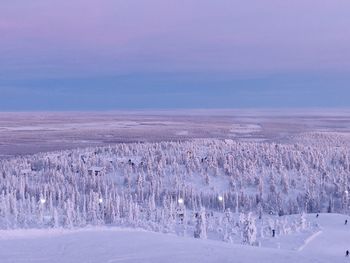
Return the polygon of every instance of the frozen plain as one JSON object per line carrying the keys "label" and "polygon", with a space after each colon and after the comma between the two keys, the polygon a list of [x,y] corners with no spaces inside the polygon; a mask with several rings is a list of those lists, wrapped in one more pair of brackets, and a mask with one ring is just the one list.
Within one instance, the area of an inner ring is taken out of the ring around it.
{"label": "frozen plain", "polygon": [[335,132],[345,134],[350,134],[350,114],[349,110],[222,110],[179,110],[177,111],[146,111],[96,112],[29,112],[25,113],[15,112],[8,113],[4,112],[0,113],[0,157],[68,149],[80,147],[103,146],[123,142],[145,142],[186,140],[197,138],[232,139],[250,141],[291,141],[293,136],[308,132]]}

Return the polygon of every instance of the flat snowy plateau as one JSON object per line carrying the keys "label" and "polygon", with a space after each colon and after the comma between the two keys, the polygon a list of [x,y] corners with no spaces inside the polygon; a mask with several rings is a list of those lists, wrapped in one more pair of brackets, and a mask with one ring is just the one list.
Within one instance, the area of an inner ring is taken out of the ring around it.
{"label": "flat snowy plateau", "polygon": [[[0,230],[0,263],[43,262],[75,263],[80,262],[102,263],[125,262],[222,262],[269,262],[296,262],[300,263],[313,262],[349,262],[350,258],[345,257],[345,251],[350,248],[350,226],[344,224],[348,216],[336,214],[320,214],[319,219],[313,214],[306,215],[310,221],[316,223],[320,226],[320,231],[314,233],[307,237],[303,235],[295,235],[289,238],[271,238],[268,248],[263,245],[259,247],[239,245],[209,240],[200,240],[189,237],[180,237],[175,235],[150,232],[142,230],[106,227],[88,228],[73,230],[54,229],[48,230]],[[272,249],[271,244],[276,245]]]}
{"label": "flat snowy plateau", "polygon": [[255,110],[209,110],[205,111],[185,110],[187,111],[149,112],[113,112],[107,113],[97,112],[64,113],[60,112],[24,113],[0,113],[0,158],[10,156],[58,150],[72,149],[80,147],[103,146],[123,142],[136,142],[179,141],[197,138],[232,138],[238,140],[261,141],[289,141],[289,136],[307,132],[324,132],[328,131],[346,133],[350,133],[350,116],[349,111],[334,110],[306,111],[295,110],[291,111],[273,110],[269,111]]}

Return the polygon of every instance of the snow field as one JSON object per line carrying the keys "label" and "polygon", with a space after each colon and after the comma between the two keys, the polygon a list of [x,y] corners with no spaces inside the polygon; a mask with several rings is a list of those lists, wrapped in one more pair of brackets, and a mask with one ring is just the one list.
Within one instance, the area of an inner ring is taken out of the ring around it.
{"label": "snow field", "polygon": [[280,243],[281,248],[269,248],[239,245],[209,240],[194,239],[187,237],[181,237],[171,234],[156,233],[142,230],[104,227],[95,227],[76,230],[59,229],[23,230],[0,230],[0,257],[2,263],[19,262],[41,262],[68,263],[79,262],[102,263],[125,262],[129,263],[144,262],[166,263],[185,262],[197,262],[212,263],[216,262],[245,263],[255,262],[270,263],[279,262],[290,263],[294,262],[303,263],[315,262],[319,263],[340,262],[348,262],[349,258],[345,258],[345,251],[350,248],[350,231],[349,226],[345,226],[344,222],[347,216],[336,214],[321,214],[317,220],[314,214],[306,216],[309,221],[319,223],[323,233],[310,236],[305,239],[295,234],[293,242],[300,245],[304,249],[283,249],[290,240],[276,239],[271,238],[271,242]]}

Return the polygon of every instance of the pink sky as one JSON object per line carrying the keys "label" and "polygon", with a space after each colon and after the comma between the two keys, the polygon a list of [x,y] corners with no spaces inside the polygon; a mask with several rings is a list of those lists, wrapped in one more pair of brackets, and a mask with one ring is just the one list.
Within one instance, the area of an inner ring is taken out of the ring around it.
{"label": "pink sky", "polygon": [[98,74],[118,72],[169,71],[205,71],[266,73],[296,71],[344,71],[350,68],[350,2],[346,0],[274,1],[249,0],[245,1],[227,0],[216,1],[208,0],[150,0],[146,1],[140,0],[117,1],[113,0],[96,1],[88,0],[59,1],[55,0],[31,0],[25,1],[14,0],[0,2],[0,33],[2,39],[0,43],[1,69],[12,75],[26,70],[32,74],[36,75],[45,70],[54,74],[76,74],[88,72]]}

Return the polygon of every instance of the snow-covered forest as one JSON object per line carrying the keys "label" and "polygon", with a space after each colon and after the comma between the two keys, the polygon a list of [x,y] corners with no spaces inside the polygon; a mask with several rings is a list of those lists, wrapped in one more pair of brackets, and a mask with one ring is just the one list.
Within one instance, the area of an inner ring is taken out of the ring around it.
{"label": "snow-covered forest", "polygon": [[[0,228],[29,228],[82,227],[88,225],[113,225],[137,227],[155,231],[176,233],[180,235],[191,235],[198,238],[213,238],[225,241],[236,241],[256,246],[257,236],[261,238],[267,235],[281,235],[312,228],[305,218],[305,213],[334,212],[346,213],[349,207],[348,184],[350,169],[349,149],[343,145],[331,144],[324,137],[318,144],[255,142],[242,142],[231,140],[218,140],[200,139],[181,142],[142,143],[119,144],[107,147],[100,147],[39,154],[0,160]],[[291,214],[295,216],[283,217]]]}

